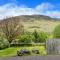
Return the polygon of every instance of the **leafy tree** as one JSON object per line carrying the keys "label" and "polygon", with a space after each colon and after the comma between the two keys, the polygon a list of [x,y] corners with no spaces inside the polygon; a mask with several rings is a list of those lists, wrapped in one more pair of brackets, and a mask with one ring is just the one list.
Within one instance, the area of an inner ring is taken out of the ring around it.
{"label": "leafy tree", "polygon": [[45,42],[47,38],[47,35],[43,32],[38,33],[36,30],[33,32],[33,34],[35,38],[34,42],[36,43]]}
{"label": "leafy tree", "polygon": [[60,24],[58,25],[54,28],[53,35],[54,38],[60,38]]}
{"label": "leafy tree", "polygon": [[35,30],[33,33],[33,34],[35,38],[34,42],[36,43],[40,42],[39,37],[39,35],[37,31]]}
{"label": "leafy tree", "polygon": [[23,29],[23,25],[21,24],[19,19],[15,18],[11,17],[13,18],[3,19],[5,20],[1,21],[1,26],[0,27],[5,36],[9,43],[9,47],[11,43],[14,39],[15,40],[16,37],[22,33]]}
{"label": "leafy tree", "polygon": [[33,35],[25,34],[23,35],[21,35],[19,39],[19,43],[24,43],[25,44],[32,43],[34,39],[34,36]]}
{"label": "leafy tree", "polygon": [[40,42],[45,42],[47,38],[47,37],[46,33],[42,32],[39,33],[39,38]]}

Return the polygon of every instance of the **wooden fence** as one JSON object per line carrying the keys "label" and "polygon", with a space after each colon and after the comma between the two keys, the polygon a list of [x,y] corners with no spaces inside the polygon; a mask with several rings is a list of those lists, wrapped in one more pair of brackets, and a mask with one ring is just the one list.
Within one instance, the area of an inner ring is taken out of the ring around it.
{"label": "wooden fence", "polygon": [[46,50],[47,54],[60,54],[60,39],[50,39],[46,40]]}

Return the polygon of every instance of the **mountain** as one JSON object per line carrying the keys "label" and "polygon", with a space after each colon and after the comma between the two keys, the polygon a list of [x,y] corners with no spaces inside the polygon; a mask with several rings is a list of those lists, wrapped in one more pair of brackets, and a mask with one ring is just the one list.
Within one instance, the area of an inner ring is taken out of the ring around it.
{"label": "mountain", "polygon": [[35,30],[35,28],[38,32],[39,31],[52,32],[56,25],[60,24],[60,19],[54,18],[48,17],[50,16],[38,15],[20,15],[22,16],[17,16],[8,18],[1,20],[0,24],[4,22],[4,21],[11,20],[20,20],[22,23],[24,27],[25,31],[31,31],[31,32]]}

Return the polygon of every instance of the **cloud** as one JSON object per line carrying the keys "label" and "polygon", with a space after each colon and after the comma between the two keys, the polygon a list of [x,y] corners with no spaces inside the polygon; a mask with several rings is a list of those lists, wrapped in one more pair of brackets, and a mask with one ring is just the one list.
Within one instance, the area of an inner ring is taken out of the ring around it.
{"label": "cloud", "polygon": [[20,6],[19,7],[13,4],[5,4],[7,5],[0,6],[0,19],[13,16],[26,15],[32,15],[34,11],[34,9],[30,8],[27,7],[22,5]]}
{"label": "cloud", "polygon": [[53,10],[58,6],[55,6],[49,3],[42,3],[39,5],[38,5],[34,8],[29,8],[29,7],[24,5],[18,6],[12,3],[8,4],[5,5],[1,6],[0,7],[0,19],[2,19],[8,17],[16,16],[23,15],[35,15],[33,14],[39,15],[37,14],[42,15],[46,15],[51,17],[60,18],[60,10],[59,12],[57,8],[57,10]]}
{"label": "cloud", "polygon": [[46,15],[51,17],[54,18],[60,18],[60,11],[48,11],[47,10]]}

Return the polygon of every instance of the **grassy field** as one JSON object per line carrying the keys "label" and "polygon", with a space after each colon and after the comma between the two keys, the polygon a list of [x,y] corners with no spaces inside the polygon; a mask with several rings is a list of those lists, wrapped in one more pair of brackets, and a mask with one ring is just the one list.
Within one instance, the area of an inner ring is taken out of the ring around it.
{"label": "grassy field", "polygon": [[25,30],[33,32],[31,31],[34,31],[36,29],[38,31],[50,32],[54,31],[53,30],[56,26],[56,25],[60,24],[60,21],[55,20],[57,21],[49,20],[33,20],[31,21],[27,21],[23,22],[24,28]]}
{"label": "grassy field", "polygon": [[46,54],[45,49],[45,47],[43,46],[33,46],[29,47],[13,47],[2,50],[0,50],[0,57],[7,57],[12,56],[16,56],[17,54],[16,55],[17,50],[19,50],[23,48],[27,48],[28,50],[32,50],[34,48],[39,49],[40,53],[40,55]]}

